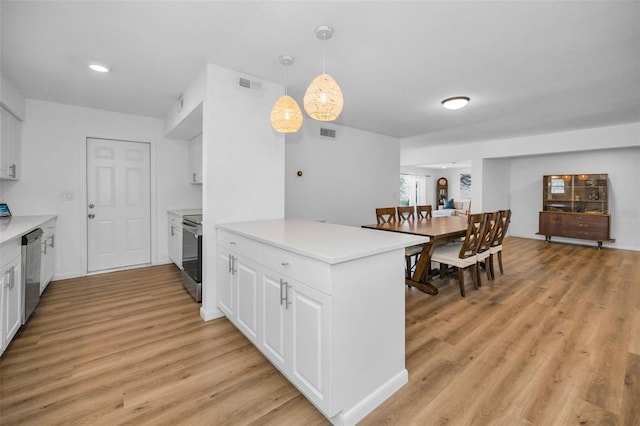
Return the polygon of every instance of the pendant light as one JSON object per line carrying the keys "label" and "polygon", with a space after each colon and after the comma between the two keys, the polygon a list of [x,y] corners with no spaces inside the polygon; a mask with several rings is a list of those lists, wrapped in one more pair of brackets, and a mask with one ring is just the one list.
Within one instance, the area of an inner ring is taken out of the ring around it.
{"label": "pendant light", "polygon": [[325,41],[331,38],[333,33],[333,28],[327,25],[316,27],[315,31],[318,38],[322,39],[323,53],[323,65],[322,74],[318,76],[311,82],[306,91],[303,101],[304,108],[310,117],[319,121],[332,121],[338,118],[342,111],[344,102],[342,92],[336,81],[329,75],[325,71]]}
{"label": "pendant light", "polygon": [[292,133],[298,131],[301,127],[303,120],[303,115],[296,101],[291,97],[287,95],[287,67],[295,62],[292,56],[281,55],[279,58],[280,63],[285,67],[285,95],[281,96],[274,104],[271,109],[270,120],[273,129],[281,133]]}

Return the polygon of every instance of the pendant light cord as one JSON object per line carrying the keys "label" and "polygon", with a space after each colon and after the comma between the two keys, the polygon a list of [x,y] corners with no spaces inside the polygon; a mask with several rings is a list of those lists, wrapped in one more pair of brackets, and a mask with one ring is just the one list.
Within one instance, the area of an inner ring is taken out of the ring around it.
{"label": "pendant light cord", "polygon": [[322,73],[325,74],[326,74],[325,67],[325,51],[326,37],[327,36],[323,35],[322,44],[322,48],[323,66]]}

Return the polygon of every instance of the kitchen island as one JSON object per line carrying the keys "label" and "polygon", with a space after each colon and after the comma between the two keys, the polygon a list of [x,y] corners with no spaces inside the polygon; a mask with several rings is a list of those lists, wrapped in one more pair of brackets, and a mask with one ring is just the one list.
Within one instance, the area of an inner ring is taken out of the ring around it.
{"label": "kitchen island", "polygon": [[409,381],[405,366],[404,247],[428,242],[427,238],[303,220],[269,220],[217,225],[217,278],[218,306],[239,330],[334,424],[355,424]]}

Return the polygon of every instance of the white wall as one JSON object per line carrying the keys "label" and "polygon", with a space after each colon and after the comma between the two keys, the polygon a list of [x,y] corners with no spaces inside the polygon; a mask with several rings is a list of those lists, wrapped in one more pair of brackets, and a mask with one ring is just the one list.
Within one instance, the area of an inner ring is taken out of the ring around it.
{"label": "white wall", "polygon": [[15,87],[10,81],[0,74],[0,102],[4,107],[21,120],[25,120],[25,108],[26,100],[24,97]]}
{"label": "white wall", "polygon": [[[612,236],[617,242],[606,246],[636,250],[640,250],[640,220],[639,181],[640,157],[637,152],[640,147],[640,122],[621,125],[464,144],[450,144],[430,145],[425,136],[404,139],[401,143],[401,164],[406,165],[426,163],[458,161],[472,159],[472,175],[473,211],[486,211],[509,207],[513,210],[510,234],[530,238],[542,238],[535,235],[538,229],[538,213],[541,207],[542,176],[546,174],[565,173],[608,173],[610,177],[610,209],[612,216]],[[580,240],[564,240],[579,244]]]}
{"label": "white wall", "polygon": [[[80,276],[86,274],[86,237],[85,168],[86,136],[145,142],[151,143],[152,195],[152,264],[168,262],[168,223],[166,211],[170,209],[201,207],[202,191],[200,186],[188,184],[184,171],[187,167],[187,141],[163,140],[163,121],[157,119],[27,99],[25,119],[22,128],[22,176],[20,181],[0,181],[0,186],[3,202],[8,202],[14,215],[54,214],[58,216],[57,227],[56,279]],[[72,194],[73,200],[62,201],[62,192]]]}
{"label": "white wall", "polygon": [[[397,206],[399,197],[400,162],[399,139],[328,123],[321,123],[306,117],[300,132],[286,135],[286,210],[286,217],[322,220],[331,223],[356,226],[376,221],[375,208],[386,206]],[[336,139],[320,136],[320,127],[336,129]],[[300,177],[295,173],[300,170],[304,174]]]}
{"label": "white wall", "polygon": [[[273,131],[269,121],[271,106],[284,91],[283,85],[260,80],[262,90],[256,91],[237,87],[237,82],[241,73],[209,64],[206,73],[206,94],[203,104],[203,244],[204,257],[203,266],[203,296],[201,314],[203,319],[208,320],[223,315],[217,306],[216,224],[253,220],[280,219],[284,217],[284,187],[285,151],[283,135]],[[243,74],[243,78],[256,79]]]}
{"label": "white wall", "polygon": [[[510,235],[542,239],[545,237],[534,235],[538,230],[538,214],[542,205],[542,176],[552,174],[607,173],[609,177],[609,209],[611,217],[611,237],[616,239],[616,243],[607,243],[606,246],[623,249],[640,250],[640,147],[600,150],[595,152],[581,152],[557,154],[513,159],[509,161],[511,180],[510,191],[512,215],[512,222],[510,226]],[[553,237],[552,240],[576,243],[576,240]]]}

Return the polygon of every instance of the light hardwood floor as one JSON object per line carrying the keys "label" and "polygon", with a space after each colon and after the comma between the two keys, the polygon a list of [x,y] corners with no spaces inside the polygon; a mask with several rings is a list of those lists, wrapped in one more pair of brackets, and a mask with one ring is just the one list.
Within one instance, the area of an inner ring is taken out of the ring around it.
{"label": "light hardwood floor", "polygon": [[[483,274],[483,285],[478,291],[467,285],[467,297],[461,299],[455,277],[435,282],[441,293],[432,297],[413,289],[406,289],[406,362],[410,382],[363,420],[362,425],[465,425],[469,424],[516,425],[640,425],[640,252],[551,243],[512,237],[504,241],[505,274],[490,283]],[[199,307],[181,287],[179,273],[173,265],[160,266],[54,282],[47,289],[30,322],[24,327],[0,361],[0,424],[54,425],[65,424],[242,425],[246,424],[303,425],[328,424],[322,415],[224,318],[204,323],[199,316]]]}

